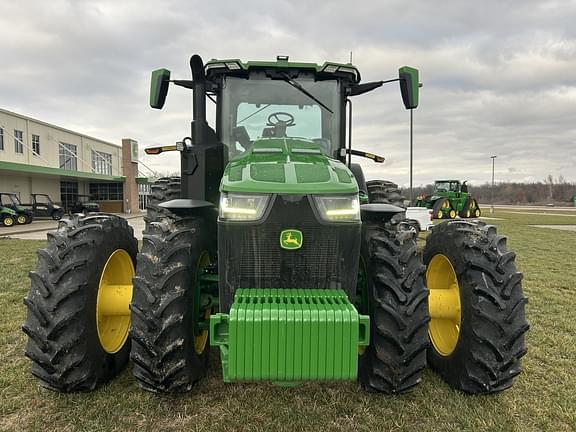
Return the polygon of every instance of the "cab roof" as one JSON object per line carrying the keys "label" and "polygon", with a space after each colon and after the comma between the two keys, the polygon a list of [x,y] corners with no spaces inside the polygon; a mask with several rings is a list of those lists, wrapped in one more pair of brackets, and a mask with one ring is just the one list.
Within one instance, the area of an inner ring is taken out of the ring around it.
{"label": "cab roof", "polygon": [[303,62],[290,62],[287,56],[278,56],[276,61],[250,61],[244,62],[239,59],[212,59],[206,63],[205,70],[208,77],[221,74],[228,75],[240,75],[244,72],[249,72],[255,70],[275,69],[278,70],[296,70],[309,71],[315,73],[318,77],[326,79],[341,79],[350,81],[355,84],[359,83],[361,78],[360,73],[356,67],[350,63],[346,64],[331,62],[326,62],[320,65],[319,64]]}

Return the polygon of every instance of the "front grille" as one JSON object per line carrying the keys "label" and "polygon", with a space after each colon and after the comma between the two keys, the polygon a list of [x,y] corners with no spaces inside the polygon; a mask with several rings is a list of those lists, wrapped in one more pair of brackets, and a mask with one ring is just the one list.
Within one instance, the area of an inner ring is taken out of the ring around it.
{"label": "front grille", "polygon": [[[355,289],[360,242],[360,224],[322,224],[317,220],[307,195],[277,195],[272,207],[264,222],[258,224],[219,222],[219,250],[220,300],[222,312],[227,312],[233,300],[235,289],[242,288],[276,289],[280,288],[325,289],[342,289],[352,295]],[[301,248],[296,250],[285,250],[280,247],[280,233],[287,229],[297,229],[303,233],[303,243]]]}

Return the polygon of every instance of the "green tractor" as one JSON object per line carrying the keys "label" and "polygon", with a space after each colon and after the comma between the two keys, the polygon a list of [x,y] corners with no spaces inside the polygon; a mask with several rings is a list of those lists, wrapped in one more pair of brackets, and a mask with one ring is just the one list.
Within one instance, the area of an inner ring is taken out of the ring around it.
{"label": "green tractor", "polygon": [[[192,80],[173,80],[166,68],[152,72],[150,105],[162,109],[170,83],[193,90],[192,134],[173,145],[147,149],[148,155],[177,150],[181,158],[181,177],[159,179],[152,189],[141,251],[126,220],[106,213],[78,214],[61,221],[59,229],[49,234],[47,246],[40,252],[36,270],[30,273],[31,289],[24,301],[29,311],[22,330],[29,336],[25,354],[32,362],[32,372],[44,387],[61,392],[91,391],[113,378],[131,361],[136,382],[147,391],[170,393],[189,391],[206,372],[210,345],[219,351],[224,382],[267,381],[287,386],[306,381],[358,380],[365,390],[392,394],[410,391],[418,384],[428,363],[452,387],[471,394],[496,392],[508,388],[520,372],[527,328],[521,280],[505,238],[484,223],[458,220],[439,224],[428,236],[423,255],[418,252],[415,232],[403,219],[404,209],[370,199],[360,166],[351,162],[352,155],[383,161],[382,157],[351,148],[351,98],[383,86],[385,81],[361,83],[359,71],[352,64],[290,62],[286,56],[270,62],[242,62],[238,60],[212,60],[206,64],[195,54],[190,61]],[[397,78],[406,109],[418,106],[418,70],[403,66]],[[215,129],[206,120],[206,103],[216,103]]]}
{"label": "green tractor", "polygon": [[477,218],[481,216],[481,211],[476,199],[472,197],[468,191],[468,187],[465,180],[462,184],[459,180],[436,180],[434,186],[434,192],[430,195],[422,195],[417,198],[416,206],[421,207],[425,207],[433,210],[433,217],[436,219],[454,219],[457,215],[463,218]]}

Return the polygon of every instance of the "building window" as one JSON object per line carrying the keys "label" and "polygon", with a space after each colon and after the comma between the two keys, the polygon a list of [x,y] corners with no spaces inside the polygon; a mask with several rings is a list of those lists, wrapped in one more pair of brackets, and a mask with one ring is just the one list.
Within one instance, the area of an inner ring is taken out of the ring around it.
{"label": "building window", "polygon": [[68,182],[62,181],[60,184],[61,199],[63,207],[67,210],[71,208],[76,202],[78,198],[78,182]]}
{"label": "building window", "polygon": [[59,166],[61,169],[72,170],[77,171],[77,146],[75,145],[60,143],[59,146]]}
{"label": "building window", "polygon": [[0,150],[4,150],[4,131],[1,127],[0,130]]}
{"label": "building window", "polygon": [[112,155],[107,153],[98,151],[92,150],[92,157],[91,161],[92,165],[92,168],[95,173],[107,175],[112,176]]}
{"label": "building window", "polygon": [[123,183],[90,183],[89,187],[89,191],[94,200],[99,201],[123,201]]}
{"label": "building window", "polygon": [[14,130],[14,138],[15,152],[18,153],[23,153],[23,132],[19,130]]}
{"label": "building window", "polygon": [[40,139],[39,135],[36,135],[32,134],[32,149],[34,154],[39,155],[40,153]]}
{"label": "building window", "polygon": [[145,184],[138,184],[139,196],[139,209],[142,210],[146,210],[151,192],[151,185],[147,183]]}

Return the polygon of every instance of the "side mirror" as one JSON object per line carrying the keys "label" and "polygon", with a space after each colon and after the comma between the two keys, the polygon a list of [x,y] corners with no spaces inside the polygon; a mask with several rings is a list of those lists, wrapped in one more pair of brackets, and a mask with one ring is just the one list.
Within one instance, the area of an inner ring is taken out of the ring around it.
{"label": "side mirror", "polygon": [[151,80],[150,97],[150,107],[157,109],[162,109],[164,105],[167,95],[170,77],[170,71],[166,69],[157,69],[152,72]]}
{"label": "side mirror", "polygon": [[400,88],[404,105],[405,105],[406,109],[412,109],[417,108],[419,101],[419,72],[417,69],[407,66],[399,68],[399,78]]}

